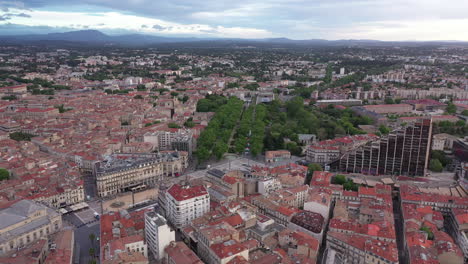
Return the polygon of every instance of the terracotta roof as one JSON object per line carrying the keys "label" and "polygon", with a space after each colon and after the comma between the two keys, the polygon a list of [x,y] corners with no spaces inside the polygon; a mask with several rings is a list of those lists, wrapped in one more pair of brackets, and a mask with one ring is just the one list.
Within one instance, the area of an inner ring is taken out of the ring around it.
{"label": "terracotta roof", "polygon": [[183,186],[178,184],[174,184],[173,186],[168,189],[167,193],[169,193],[172,197],[178,201],[182,201],[191,199],[199,196],[203,196],[208,194],[208,193],[205,187],[201,185],[195,186]]}

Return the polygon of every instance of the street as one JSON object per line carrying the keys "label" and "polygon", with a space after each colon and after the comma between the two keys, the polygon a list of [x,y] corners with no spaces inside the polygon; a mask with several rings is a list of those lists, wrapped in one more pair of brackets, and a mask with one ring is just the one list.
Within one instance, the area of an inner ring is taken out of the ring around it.
{"label": "street", "polygon": [[[94,246],[97,257],[99,254],[99,241],[97,240],[100,234],[100,226],[98,221],[94,223],[89,225],[85,225],[80,228],[75,229],[75,241],[76,245],[80,247],[80,264],[88,264],[91,259],[89,253],[89,249]],[[94,234],[96,238],[92,243],[89,237],[91,233]]]}

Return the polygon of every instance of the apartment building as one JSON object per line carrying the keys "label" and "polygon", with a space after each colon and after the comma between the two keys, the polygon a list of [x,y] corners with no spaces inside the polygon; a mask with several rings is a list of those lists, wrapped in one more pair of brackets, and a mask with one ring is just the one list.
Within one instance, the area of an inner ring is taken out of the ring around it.
{"label": "apartment building", "polygon": [[47,238],[47,236],[58,231],[62,228],[62,219],[60,214],[53,210],[41,204],[28,200],[21,200],[4,209],[0,210],[0,255],[17,249],[41,239]]}
{"label": "apartment building", "polygon": [[275,151],[266,151],[265,154],[265,160],[267,163],[271,163],[281,161],[286,160],[291,158],[291,154],[289,151],[285,150],[279,150]]}
{"label": "apartment building", "polygon": [[106,160],[96,163],[94,170],[94,174],[96,178],[98,195],[104,197],[122,192],[133,190],[133,188],[139,188],[147,186],[154,186],[163,180],[167,177],[176,176],[180,175],[188,167],[188,156],[186,152],[161,152],[163,153],[140,154],[115,154],[108,156]]}
{"label": "apartment building", "polygon": [[169,227],[165,218],[157,213],[153,211],[149,211],[145,213],[145,238],[149,249],[153,255],[156,260],[162,260],[165,256],[165,248],[175,241],[175,232]]}
{"label": "apartment building", "polygon": [[166,215],[168,220],[177,228],[182,228],[189,224],[192,220],[201,216],[210,211],[210,197],[208,192],[204,186],[193,186],[175,184],[169,188],[166,193]]}
{"label": "apartment building", "polygon": [[195,147],[193,134],[191,130],[173,129],[166,130],[146,133],[143,137],[143,141],[151,143],[155,149],[162,151],[163,150],[171,150],[186,151],[191,155]]}
{"label": "apartment building", "polygon": [[385,242],[379,240],[361,237],[361,236],[345,234],[332,231],[327,232],[327,246],[334,251],[337,252],[336,258],[340,260],[334,263],[352,263],[381,264],[398,264],[398,250],[395,243]]}
{"label": "apartment building", "polygon": [[129,212],[125,210],[121,210],[120,212],[111,212],[107,214],[103,214],[100,219],[100,255],[99,255],[101,263],[129,263],[148,264],[148,248],[145,239],[145,213],[149,210],[145,210]]}
{"label": "apartment building", "polygon": [[189,249],[187,245],[183,242],[179,241],[180,242],[171,242],[169,246],[165,249],[166,254],[166,258],[164,259],[163,264],[203,264],[203,263],[193,251]]}
{"label": "apartment building", "polygon": [[263,195],[267,195],[271,193],[275,192],[282,188],[281,182],[278,179],[274,178],[266,178],[262,179],[259,179],[257,183],[258,187],[258,193],[259,193]]}
{"label": "apartment building", "polygon": [[306,158],[308,162],[314,163],[323,164],[321,165],[327,164],[338,159],[340,155],[340,151],[338,147],[330,146],[320,146],[312,145],[307,148],[306,153]]}
{"label": "apartment building", "polygon": [[345,172],[354,173],[360,173],[376,175],[395,175],[424,176],[428,166],[432,135],[432,123],[430,119],[424,119],[420,121],[403,128],[395,130],[389,134],[376,141],[370,142],[365,145],[352,150],[345,154],[337,161],[332,164],[333,167]]}
{"label": "apartment building", "polygon": [[198,254],[206,264],[224,264],[237,257],[241,257],[245,260],[249,260],[249,250],[240,241],[240,233],[232,226],[225,222],[218,223],[220,224],[200,228],[195,234],[199,242],[198,245]]}
{"label": "apartment building", "polygon": [[447,224],[447,232],[452,236],[459,246],[464,256],[465,261],[468,261],[468,209],[451,209],[448,219]]}
{"label": "apartment building", "polygon": [[83,185],[83,181],[79,181],[78,185],[74,186],[69,185],[55,188],[55,190],[50,190],[50,192],[46,192],[41,196],[33,200],[38,201],[46,204],[50,207],[56,208],[60,208],[66,206],[77,204],[85,201],[85,197]]}

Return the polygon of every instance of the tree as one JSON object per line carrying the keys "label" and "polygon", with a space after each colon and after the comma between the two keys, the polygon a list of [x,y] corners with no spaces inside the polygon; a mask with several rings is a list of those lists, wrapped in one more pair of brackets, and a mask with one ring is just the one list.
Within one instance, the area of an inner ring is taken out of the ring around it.
{"label": "tree", "polygon": [[0,181],[7,180],[9,179],[10,175],[9,171],[3,168],[0,168]]}
{"label": "tree", "polygon": [[437,159],[431,159],[430,162],[430,170],[434,172],[442,172],[443,168],[443,166],[441,162]]}
{"label": "tree", "polygon": [[209,150],[207,148],[203,147],[198,147],[196,152],[196,156],[198,157],[199,162],[203,162],[207,160],[209,158],[210,154]]}
{"label": "tree", "polygon": [[94,243],[94,241],[96,237],[94,233],[90,233],[89,236],[89,240],[90,238],[91,243]]}
{"label": "tree", "polygon": [[323,169],[320,164],[314,163],[312,163],[308,165],[308,171],[305,184],[309,184],[312,179],[313,173],[316,171],[323,171]]}
{"label": "tree", "polygon": [[389,128],[384,125],[380,125],[379,128],[379,130],[382,135],[386,135],[389,134],[390,130]]}
{"label": "tree", "polygon": [[385,98],[384,102],[385,100],[385,104],[394,104],[395,103],[393,99],[389,97]]}
{"label": "tree", "polygon": [[171,128],[182,128],[177,124],[172,122],[168,124],[168,127]]}
{"label": "tree", "polygon": [[426,226],[422,226],[420,229],[420,231],[426,232],[428,237],[428,240],[432,240],[434,239],[434,235],[430,228]]}
{"label": "tree", "polygon": [[345,182],[346,184],[347,179],[346,179],[345,175],[338,174],[337,176],[336,174],[336,176],[332,178],[331,182],[332,184],[336,184],[343,185]]}
{"label": "tree", "polygon": [[449,102],[446,108],[447,113],[451,114],[455,114],[457,109],[455,105],[454,104],[450,102],[450,104]]}
{"label": "tree", "polygon": [[250,90],[254,91],[255,89],[256,91],[259,86],[259,84],[255,83],[250,83],[246,85],[245,84],[244,88]]}
{"label": "tree", "polygon": [[358,191],[359,187],[358,185],[354,183],[351,179],[349,179],[346,181],[347,182],[343,184],[343,188],[348,191]]}
{"label": "tree", "polygon": [[137,90],[140,91],[146,91],[147,89],[145,85],[141,84],[137,85]]}
{"label": "tree", "polygon": [[435,150],[431,151],[431,159],[436,159],[440,161],[443,167],[444,167],[451,163],[451,159],[447,157],[444,151],[438,150]]}
{"label": "tree", "polygon": [[465,116],[468,116],[468,110],[463,110],[461,114]]}
{"label": "tree", "polygon": [[89,255],[92,257],[96,256],[95,255],[95,249],[93,248],[89,248]]}
{"label": "tree", "polygon": [[173,97],[179,96],[178,95],[178,93],[173,91],[169,94]]}
{"label": "tree", "polygon": [[17,100],[17,97],[14,95],[10,95],[8,96],[4,96],[0,99],[5,100],[11,101],[16,100]]}
{"label": "tree", "polygon": [[195,123],[190,119],[188,120],[185,122],[184,121],[184,126],[188,128],[193,128],[195,125]]}
{"label": "tree", "polygon": [[226,143],[219,141],[218,140],[213,149],[213,153],[215,157],[219,160],[223,157],[224,153],[226,153],[228,150],[228,145]]}
{"label": "tree", "polygon": [[233,88],[238,87],[238,83],[234,82],[230,83],[228,83],[227,86],[228,90],[229,89]]}
{"label": "tree", "polygon": [[14,132],[9,135],[10,139],[12,139],[18,141],[31,141],[31,138],[35,135],[27,134],[29,133],[18,132]]}

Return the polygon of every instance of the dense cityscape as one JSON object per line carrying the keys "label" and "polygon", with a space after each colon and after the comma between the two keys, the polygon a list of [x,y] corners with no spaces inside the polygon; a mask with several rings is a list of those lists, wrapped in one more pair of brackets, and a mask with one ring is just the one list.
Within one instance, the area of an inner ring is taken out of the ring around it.
{"label": "dense cityscape", "polygon": [[[67,42],[35,42],[20,44],[13,42],[0,45],[0,263],[10,264],[27,263],[141,264],[152,263],[191,264],[359,263],[462,264],[468,261],[468,48],[465,43],[390,43],[375,45],[303,45],[278,42],[192,42],[139,47],[112,45],[77,45]],[[80,36],[97,32],[83,31]]]}

